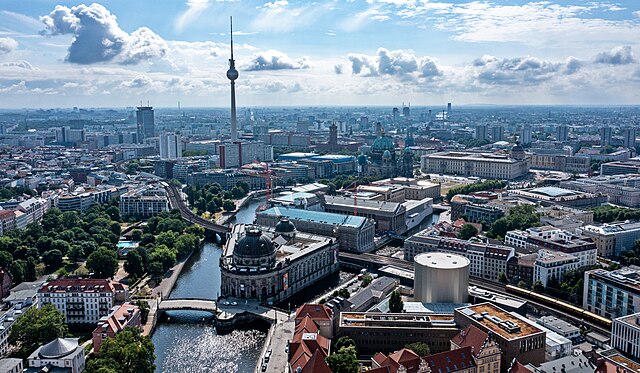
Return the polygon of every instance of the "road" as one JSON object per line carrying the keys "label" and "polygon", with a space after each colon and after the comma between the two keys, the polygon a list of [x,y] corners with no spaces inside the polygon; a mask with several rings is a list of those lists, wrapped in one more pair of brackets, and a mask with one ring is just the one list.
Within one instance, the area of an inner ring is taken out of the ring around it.
{"label": "road", "polygon": [[229,227],[210,221],[199,216],[189,209],[184,200],[180,196],[180,192],[173,186],[167,184],[166,189],[171,207],[179,210],[183,219],[192,223],[198,224],[211,231],[225,234],[231,231]]}

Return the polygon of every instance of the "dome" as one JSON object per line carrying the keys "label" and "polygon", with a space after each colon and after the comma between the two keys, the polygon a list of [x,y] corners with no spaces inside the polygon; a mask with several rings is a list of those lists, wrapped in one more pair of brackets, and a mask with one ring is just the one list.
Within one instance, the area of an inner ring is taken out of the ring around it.
{"label": "dome", "polygon": [[391,159],[391,152],[388,150],[384,150],[383,155],[383,159],[387,159],[385,160]]}
{"label": "dome", "polygon": [[78,340],[69,338],[57,338],[42,347],[38,353],[39,356],[44,359],[56,359],[61,358],[75,351],[78,347]]}
{"label": "dome", "polygon": [[524,152],[524,148],[518,143],[517,143],[511,148],[511,152]]}
{"label": "dome", "polygon": [[375,140],[372,146],[372,150],[375,151],[394,150],[395,146],[392,139],[388,137],[383,135]]}
{"label": "dome", "polygon": [[289,219],[283,218],[276,224],[275,228],[275,232],[278,233],[290,233],[295,232],[296,229],[294,225]]}
{"label": "dome", "polygon": [[257,257],[268,256],[274,254],[274,247],[272,241],[266,236],[262,234],[261,230],[254,226],[247,228],[245,235],[236,244],[234,248],[234,255],[245,257]]}
{"label": "dome", "polygon": [[408,154],[412,154],[412,152],[410,148],[409,147],[405,147],[404,150],[405,155]]}
{"label": "dome", "polygon": [[358,164],[362,166],[366,165],[368,163],[367,156],[364,154],[362,153],[358,156],[357,160]]}

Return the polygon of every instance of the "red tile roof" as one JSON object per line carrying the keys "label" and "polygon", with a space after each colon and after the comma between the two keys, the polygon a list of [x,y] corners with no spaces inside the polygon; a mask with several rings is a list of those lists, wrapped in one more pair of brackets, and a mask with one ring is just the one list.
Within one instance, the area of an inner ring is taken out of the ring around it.
{"label": "red tile roof", "polygon": [[477,356],[484,346],[487,341],[489,337],[487,333],[481,330],[473,325],[469,325],[453,338],[452,337],[451,341],[457,348],[472,347],[473,354]]}
{"label": "red tile roof", "polygon": [[295,334],[302,332],[311,333],[318,333],[319,329],[316,323],[307,315],[300,321],[299,321],[295,328]]}
{"label": "red tile roof", "polygon": [[[116,284],[118,284],[119,288],[123,288],[123,285],[106,279],[100,279],[84,278],[80,279],[76,278],[68,278],[64,279],[58,279],[52,280],[44,284],[37,292],[40,293],[67,292],[67,288],[70,287],[69,292],[91,292],[89,293],[98,292],[109,292],[114,293],[116,289]],[[85,289],[82,289],[83,285]]]}
{"label": "red tile roof", "polygon": [[302,369],[302,373],[332,373],[327,364],[325,360],[325,356],[318,351],[320,350],[316,350],[308,361]]}
{"label": "red tile roof", "polygon": [[533,371],[526,367],[516,360],[514,358],[514,361],[508,371],[508,373],[533,373]]}
{"label": "red tile roof", "polygon": [[331,314],[331,310],[324,305],[320,304],[305,304],[296,310],[296,316],[295,320],[297,324],[300,321],[306,316],[308,315],[312,320],[316,321],[321,320],[325,320],[329,321],[332,319]]}
{"label": "red tile roof", "polygon": [[15,212],[11,210],[0,210],[0,220],[8,219],[16,217],[15,216]]}
{"label": "red tile roof", "polygon": [[441,353],[429,355],[424,358],[433,372],[454,372],[460,370],[467,369],[476,365],[471,354],[471,346],[463,348],[447,351]]}

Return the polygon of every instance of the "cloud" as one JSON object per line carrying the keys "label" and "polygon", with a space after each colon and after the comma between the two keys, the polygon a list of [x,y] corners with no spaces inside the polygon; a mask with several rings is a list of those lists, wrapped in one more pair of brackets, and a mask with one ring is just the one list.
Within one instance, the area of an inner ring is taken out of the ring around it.
{"label": "cloud", "polygon": [[2,37],[4,38],[0,38],[0,55],[9,53],[16,49],[18,46],[18,42],[14,39],[10,38],[6,38]]}
{"label": "cloud", "polygon": [[338,64],[334,66],[334,70],[335,74],[339,74],[337,75],[343,74],[343,66],[342,64]]}
{"label": "cloud", "polygon": [[481,84],[498,85],[527,85],[536,84],[553,78],[555,73],[559,71],[562,64],[543,60],[530,56],[510,58],[499,58],[485,54],[484,56],[473,61],[472,66],[476,68],[474,79]]}
{"label": "cloud", "polygon": [[287,0],[276,0],[274,1],[265,3],[262,7],[265,8],[271,8],[271,9],[275,8],[284,7],[288,5],[289,4]]}
{"label": "cloud", "polygon": [[432,78],[443,74],[438,65],[436,60],[430,57],[417,58],[412,51],[402,50],[396,50],[390,51],[384,48],[379,48],[376,56],[370,56],[359,54],[349,54],[348,57],[351,63],[353,75],[372,76],[384,75],[406,77],[409,75],[418,75],[422,77]]}
{"label": "cloud", "polygon": [[202,12],[209,7],[209,0],[189,0],[185,3],[189,8],[184,12],[179,15],[175,22],[175,27],[178,32],[181,32],[188,23],[190,23],[199,17]]}
{"label": "cloud", "polygon": [[633,63],[636,61],[634,56],[632,50],[631,46],[621,46],[613,48],[611,51],[602,52],[597,54],[594,60],[595,63],[603,64],[618,65],[624,65]]}
{"label": "cloud", "polygon": [[143,88],[148,86],[152,84],[153,80],[144,75],[139,75],[129,81],[123,82],[122,85],[123,86],[127,88]]}
{"label": "cloud", "polygon": [[351,32],[356,31],[362,28],[368,24],[372,21],[378,21],[382,22],[391,18],[387,15],[389,12],[381,9],[381,5],[377,4],[370,7],[363,11],[357,13],[352,17],[347,18],[341,23],[341,27],[343,31]]}
{"label": "cloud", "polygon": [[632,13],[636,18],[640,18],[640,11],[636,11]]}
{"label": "cloud", "polygon": [[279,32],[287,32],[301,28],[307,28],[316,23],[321,16],[332,8],[331,2],[319,4],[313,3],[297,6],[292,6],[286,1],[273,1],[258,7],[260,11],[252,22],[251,27],[256,30],[260,31]]}
{"label": "cloud", "polygon": [[565,63],[566,71],[567,74],[572,74],[576,72],[584,66],[584,63],[580,60],[572,56],[571,56],[569,57],[568,57]]}
{"label": "cloud", "polygon": [[283,53],[275,50],[268,50],[268,51],[256,53],[252,56],[250,61],[246,64],[244,69],[248,71],[273,70],[292,70],[305,69],[309,68],[309,64],[307,58],[297,59],[294,60]]}
{"label": "cloud", "polygon": [[94,3],[89,6],[83,4],[70,8],[59,5],[48,15],[40,18],[45,25],[45,29],[42,34],[51,36],[69,34],[74,35],[74,39],[69,47],[66,61],[79,64],[89,64],[112,61],[121,64],[136,64],[144,60],[163,57],[167,50],[167,43],[151,30],[145,27],[140,28],[129,34],[118,27],[116,17],[100,4]]}
{"label": "cloud", "polygon": [[14,67],[27,70],[34,70],[35,68],[28,61],[22,60],[23,61],[11,62],[3,63],[2,66],[5,67]]}

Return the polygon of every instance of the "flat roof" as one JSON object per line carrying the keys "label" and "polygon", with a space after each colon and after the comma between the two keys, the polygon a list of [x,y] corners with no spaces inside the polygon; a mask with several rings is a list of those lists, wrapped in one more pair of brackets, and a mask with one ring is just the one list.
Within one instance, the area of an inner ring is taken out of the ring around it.
{"label": "flat roof", "polygon": [[358,216],[346,215],[325,212],[300,209],[285,207],[273,207],[259,213],[259,215],[269,215],[285,217],[291,220],[309,221],[314,222],[329,224],[346,226],[358,228],[366,222],[366,218]]}
{"label": "flat roof", "polygon": [[[483,303],[455,310],[464,315],[478,324],[507,340],[513,340],[544,332],[542,330],[521,320],[513,315],[505,311],[490,303]],[[500,325],[505,322],[517,327],[513,332],[509,332]]]}
{"label": "flat roof", "polygon": [[571,190],[555,187],[542,187],[538,188],[532,189],[529,191],[533,193],[545,195],[550,197],[554,197],[569,196],[577,194],[576,192]]}
{"label": "flat roof", "polygon": [[418,255],[414,258],[416,263],[423,266],[436,268],[441,269],[457,269],[461,268],[468,267],[470,263],[469,259],[460,255],[438,252],[430,252],[428,253],[423,253]]}

